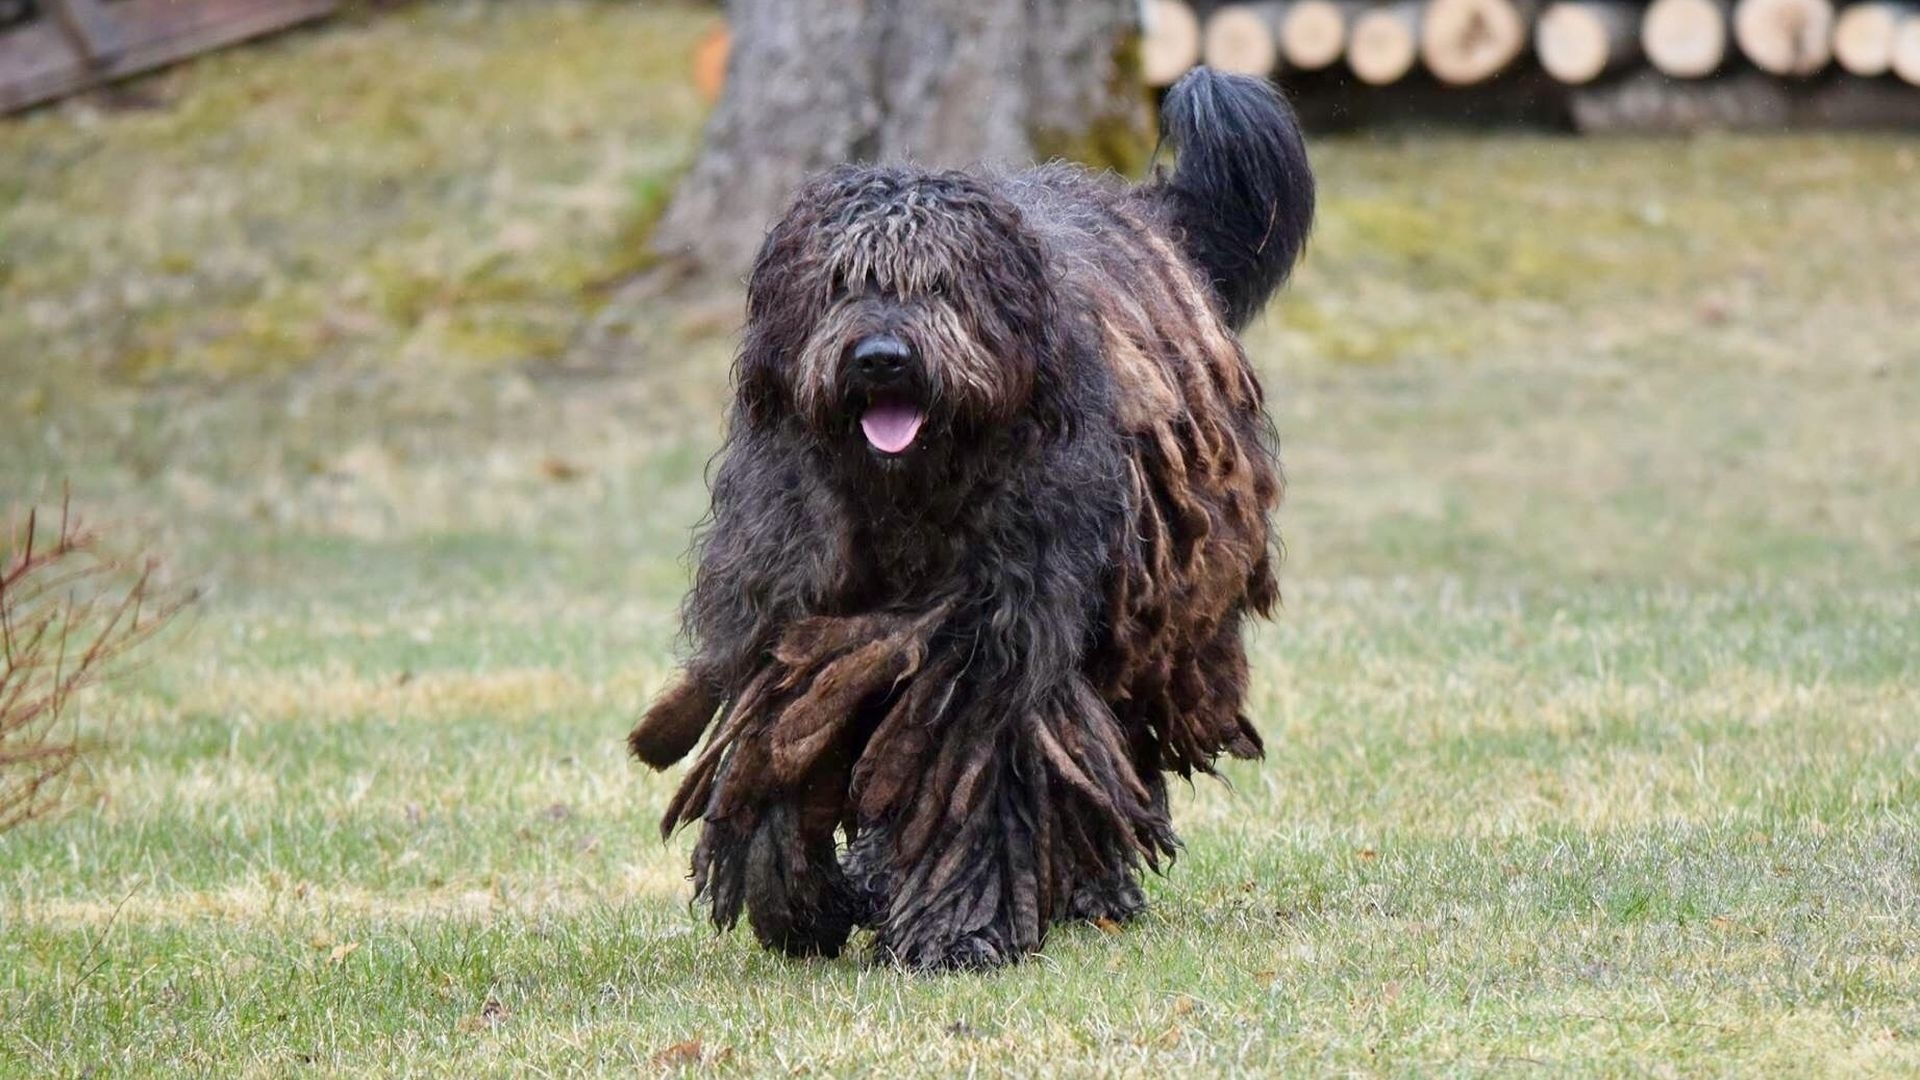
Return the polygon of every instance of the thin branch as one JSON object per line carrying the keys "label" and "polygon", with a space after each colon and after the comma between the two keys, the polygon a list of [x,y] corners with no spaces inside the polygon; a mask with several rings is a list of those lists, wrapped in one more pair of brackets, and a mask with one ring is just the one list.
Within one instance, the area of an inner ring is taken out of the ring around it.
{"label": "thin branch", "polygon": [[158,586],[154,560],[114,558],[72,511],[70,495],[63,495],[58,524],[48,537],[37,508],[25,512],[26,527],[11,538],[18,548],[10,554],[0,547],[0,831],[45,813],[59,801],[54,786],[81,756],[83,743],[66,731],[71,706],[80,693],[122,669],[128,654],[147,645],[192,598],[192,594]]}

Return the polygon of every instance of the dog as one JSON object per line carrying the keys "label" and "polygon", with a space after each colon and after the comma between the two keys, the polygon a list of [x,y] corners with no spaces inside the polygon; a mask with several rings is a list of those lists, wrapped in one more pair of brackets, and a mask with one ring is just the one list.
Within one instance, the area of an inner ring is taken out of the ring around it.
{"label": "dog", "polygon": [[744,912],[761,944],[795,956],[837,956],[856,927],[874,930],[876,956],[914,970],[997,967],[1034,953],[1058,920],[1127,920],[1145,908],[1140,877],[1176,854],[1164,774],[1212,773],[1219,757],[1258,758],[1263,742],[1241,710],[1249,675],[1241,624],[1278,603],[1272,514],[1283,486],[1261,388],[1236,336],[1286,278],[1308,240],[1315,186],[1295,115],[1268,82],[1196,69],[1167,93],[1161,115],[1178,163],[1138,186],[1057,164],[1004,174],[848,165],[808,181],[766,238],[751,273],[731,411],[682,619],[689,652],[682,671],[629,735],[630,752],[655,769],[673,765],[706,739],[664,815],[662,834],[699,822],[691,879],[720,929]]}

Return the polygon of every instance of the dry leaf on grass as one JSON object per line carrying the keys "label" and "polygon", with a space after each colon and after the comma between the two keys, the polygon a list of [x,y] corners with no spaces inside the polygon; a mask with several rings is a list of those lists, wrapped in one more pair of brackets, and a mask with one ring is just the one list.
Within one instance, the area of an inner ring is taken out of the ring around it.
{"label": "dry leaf on grass", "polygon": [[676,1043],[657,1052],[649,1059],[652,1065],[662,1067],[698,1063],[703,1058],[703,1043],[699,1038],[693,1038]]}
{"label": "dry leaf on grass", "polygon": [[540,471],[549,480],[561,483],[571,482],[580,478],[585,474],[586,470],[582,467],[559,457],[547,457],[540,462]]}

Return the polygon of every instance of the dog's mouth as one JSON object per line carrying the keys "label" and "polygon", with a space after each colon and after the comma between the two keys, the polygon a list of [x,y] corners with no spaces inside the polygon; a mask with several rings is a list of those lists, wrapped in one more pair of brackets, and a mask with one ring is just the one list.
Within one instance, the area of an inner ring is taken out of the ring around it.
{"label": "dog's mouth", "polygon": [[879,394],[870,400],[860,417],[860,426],[870,446],[883,453],[893,455],[903,453],[913,445],[926,419],[926,414],[922,406],[906,397],[894,394]]}

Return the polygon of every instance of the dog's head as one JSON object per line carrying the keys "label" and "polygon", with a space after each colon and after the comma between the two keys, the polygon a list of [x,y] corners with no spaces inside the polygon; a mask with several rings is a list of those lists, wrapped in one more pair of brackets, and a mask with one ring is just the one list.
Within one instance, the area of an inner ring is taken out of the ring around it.
{"label": "dog's head", "polygon": [[739,372],[740,404],[755,423],[797,418],[827,447],[889,470],[904,469],[1012,420],[1027,410],[1052,352],[1054,299],[1042,252],[1013,206],[980,180],[962,173],[866,167],[836,170],[805,185],[758,255],[749,285],[748,323]]}

